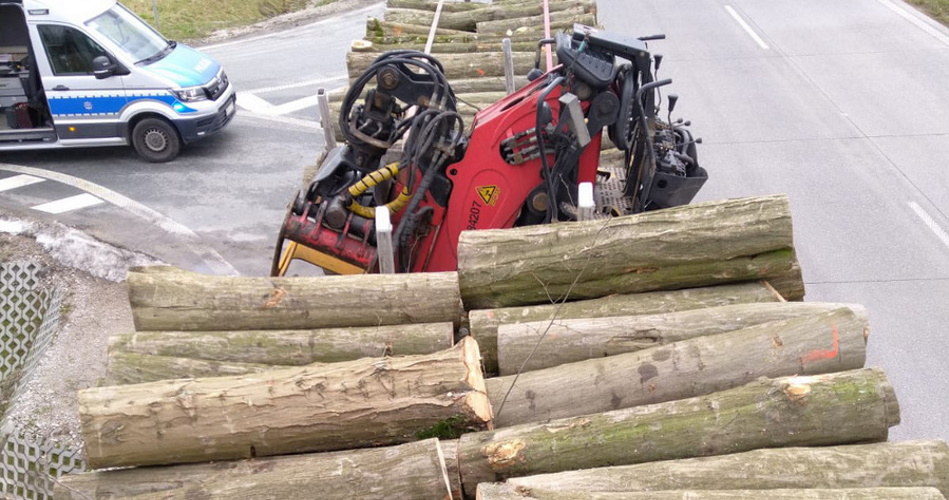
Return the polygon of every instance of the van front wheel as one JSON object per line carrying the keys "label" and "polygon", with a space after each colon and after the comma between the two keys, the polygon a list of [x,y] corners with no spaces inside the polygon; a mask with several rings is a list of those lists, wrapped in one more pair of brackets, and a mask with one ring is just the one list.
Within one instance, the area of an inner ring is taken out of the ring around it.
{"label": "van front wheel", "polygon": [[168,122],[159,118],[145,118],[138,122],[132,130],[132,143],[137,153],[148,162],[158,163],[171,161],[178,156],[181,148],[181,141],[176,129]]}

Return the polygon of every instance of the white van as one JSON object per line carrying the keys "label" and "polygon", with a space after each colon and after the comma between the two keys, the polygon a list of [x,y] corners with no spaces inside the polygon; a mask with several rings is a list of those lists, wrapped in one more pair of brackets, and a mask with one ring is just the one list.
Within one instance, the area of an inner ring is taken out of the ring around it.
{"label": "white van", "polygon": [[48,148],[130,145],[148,162],[165,162],[176,158],[182,145],[214,133],[228,124],[234,115],[236,95],[221,65],[209,57],[183,44],[168,40],[115,0],[0,0],[0,151]]}

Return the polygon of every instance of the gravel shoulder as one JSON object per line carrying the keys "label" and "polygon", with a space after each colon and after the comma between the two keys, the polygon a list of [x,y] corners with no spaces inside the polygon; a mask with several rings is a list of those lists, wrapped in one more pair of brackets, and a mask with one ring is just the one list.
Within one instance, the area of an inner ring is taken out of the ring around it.
{"label": "gravel shoulder", "polygon": [[[31,261],[42,265],[43,287],[56,287],[64,294],[58,335],[44,353],[36,370],[22,381],[16,399],[9,402],[4,419],[29,434],[54,440],[70,449],[82,448],[76,391],[98,385],[105,376],[107,368],[108,337],[134,330],[125,279],[128,267],[163,263],[142,253],[112,246],[74,229],[55,223],[45,223],[7,214],[0,216],[0,262]],[[381,0],[340,0],[327,5],[312,7],[272,18],[250,26],[221,30],[202,40],[192,41],[197,45],[213,44],[287,29],[377,3]]]}
{"label": "gravel shoulder", "polygon": [[37,367],[21,384],[15,399],[9,402],[5,420],[30,435],[52,439],[70,448],[79,449],[82,443],[79,433],[77,391],[97,385],[106,374],[108,339],[111,335],[134,330],[125,281],[126,270],[132,266],[161,264],[156,260],[139,253],[113,247],[66,226],[0,217],[0,262],[33,261],[41,266],[42,287],[47,289],[58,288],[63,295],[59,332],[43,354]]}

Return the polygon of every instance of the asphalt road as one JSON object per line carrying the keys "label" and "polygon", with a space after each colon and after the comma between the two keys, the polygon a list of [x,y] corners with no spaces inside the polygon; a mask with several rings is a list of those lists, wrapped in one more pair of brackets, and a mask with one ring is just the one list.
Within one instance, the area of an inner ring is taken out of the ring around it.
{"label": "asphalt road", "polygon": [[694,131],[705,140],[698,152],[711,177],[698,200],[786,192],[791,200],[796,246],[806,282],[807,300],[860,303],[869,309],[871,330],[867,365],[884,368],[902,405],[902,424],[891,431],[891,439],[949,438],[949,235],[949,179],[945,174],[949,150],[949,31],[906,13],[909,7],[886,0],[784,1],[737,0],[700,2],[659,0],[639,0],[632,9],[626,1],[599,0],[599,15],[609,28],[632,28],[635,34],[666,33],[668,40],[652,42],[651,49],[666,56],[660,74],[674,79],[673,91],[681,96],[675,113],[692,120]]}
{"label": "asphalt road", "polygon": [[[129,147],[27,152],[0,152],[0,179],[24,173],[4,168],[3,164],[28,167],[93,183],[127,198],[158,213],[143,217],[108,203],[48,216],[29,207],[76,195],[82,191],[64,183],[48,181],[6,191],[0,185],[0,211],[52,218],[119,245],[142,250],[184,268],[219,274],[269,275],[274,244],[288,204],[301,185],[305,167],[313,164],[324,143],[314,99],[318,88],[335,89],[346,84],[345,55],[353,39],[363,38],[367,14],[383,12],[380,4],[288,30],[200,48],[223,63],[231,81],[237,87],[239,111],[233,122],[221,133],[188,146],[175,161],[164,164],[144,164]],[[295,273],[313,273],[304,264],[290,268]]]}
{"label": "asphalt road", "polygon": [[[870,313],[869,365],[884,367],[900,398],[903,423],[891,432],[891,439],[949,438],[949,364],[942,361],[949,349],[949,181],[944,174],[949,147],[949,31],[912,13],[905,4],[882,0],[711,0],[599,0],[599,17],[607,28],[639,35],[665,32],[669,39],[650,43],[653,51],[666,55],[660,75],[676,80],[672,91],[681,96],[676,113],[693,121],[693,130],[705,139],[698,153],[711,176],[698,201],[779,192],[790,195],[794,219],[796,244],[807,287],[807,300],[864,303]],[[287,203],[299,185],[303,169],[323,146],[312,96],[318,87],[333,88],[344,83],[344,56],[351,40],[362,36],[366,10],[284,32],[205,49],[224,63],[239,92],[242,111],[225,133],[189,147],[179,160],[165,165],[143,164],[127,149],[0,154],[0,162],[71,175],[106,187],[166,217],[160,221],[128,215],[128,211],[106,203],[58,215],[54,218],[120,244],[153,252],[173,263],[197,270],[263,275],[268,273],[274,239]],[[0,193],[0,210],[30,212],[29,206],[76,193],[76,189],[51,181]],[[171,221],[189,230],[189,234],[167,230]],[[15,174],[0,167],[0,179]]]}

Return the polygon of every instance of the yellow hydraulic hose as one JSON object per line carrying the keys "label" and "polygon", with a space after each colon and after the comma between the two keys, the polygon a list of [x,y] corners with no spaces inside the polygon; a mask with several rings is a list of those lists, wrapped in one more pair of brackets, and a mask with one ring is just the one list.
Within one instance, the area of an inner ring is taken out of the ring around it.
{"label": "yellow hydraulic hose", "polygon": [[[348,190],[349,194],[354,198],[362,194],[369,189],[379,184],[395,177],[399,171],[399,162],[394,162],[368,174],[363,178],[351,186]],[[397,198],[384,205],[390,212],[395,213],[402,209],[408,203],[411,198],[411,194],[406,186]],[[354,201],[348,206],[349,210],[358,215],[367,218],[375,218],[375,207],[366,207]]]}

